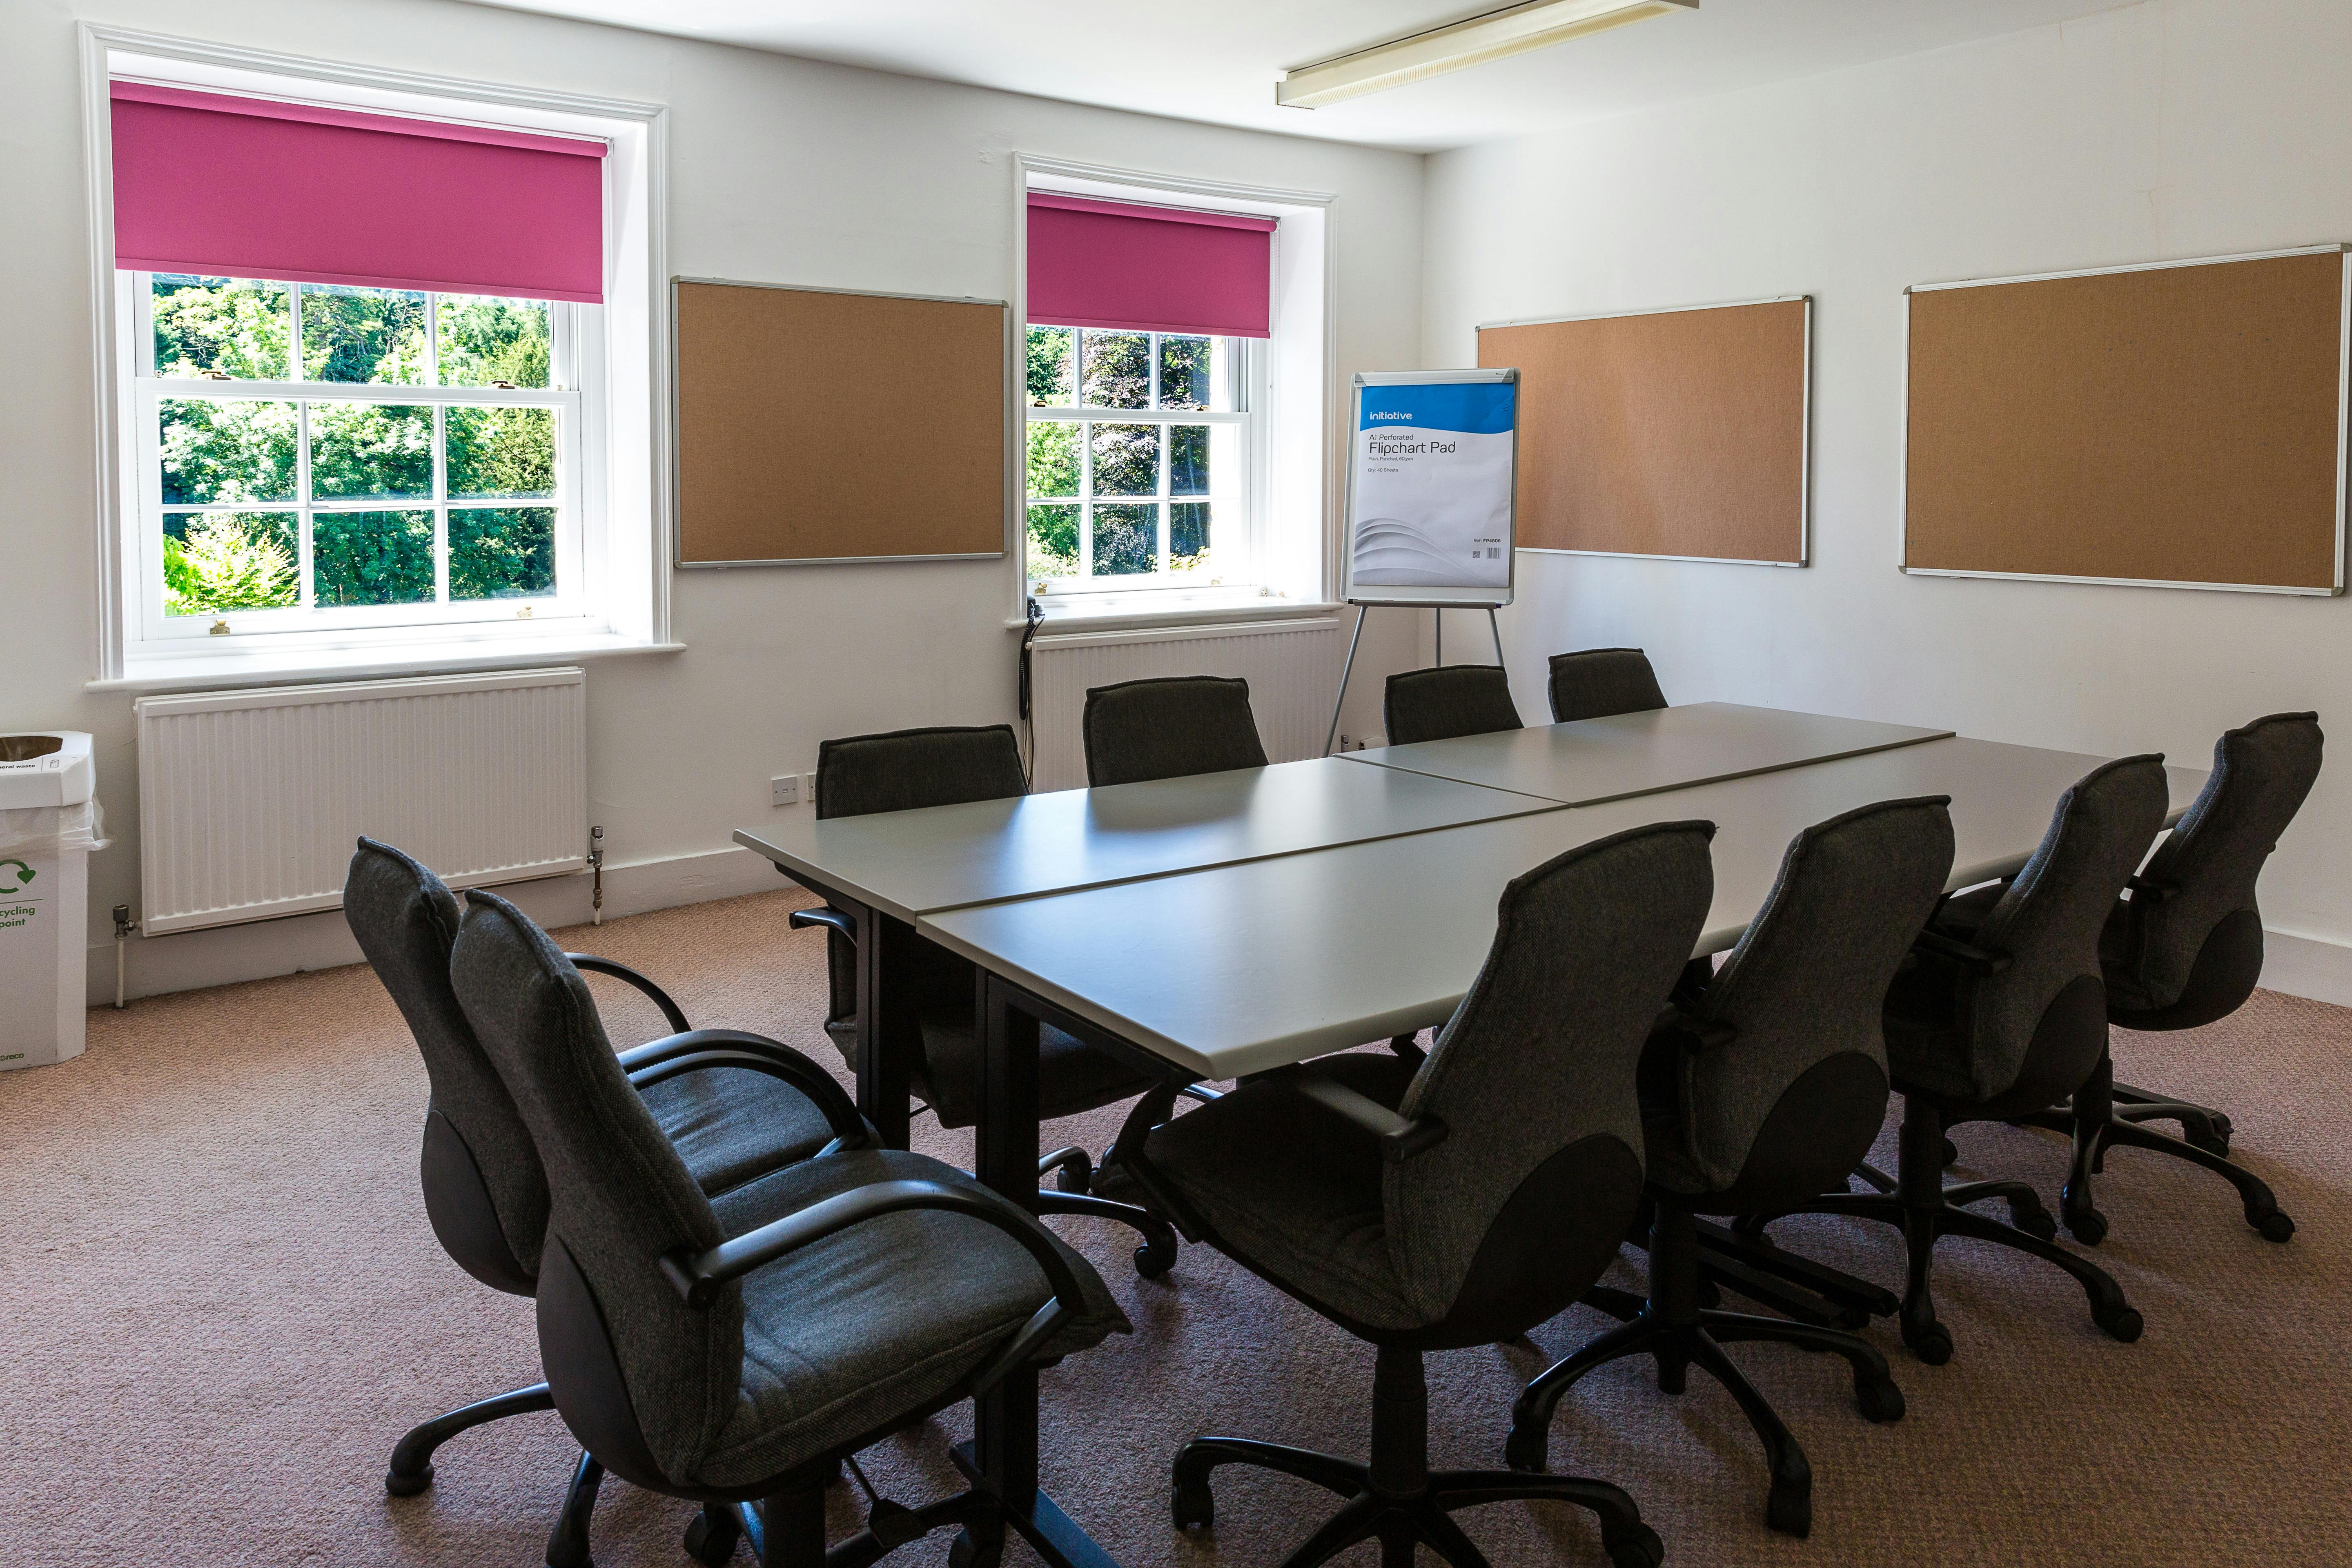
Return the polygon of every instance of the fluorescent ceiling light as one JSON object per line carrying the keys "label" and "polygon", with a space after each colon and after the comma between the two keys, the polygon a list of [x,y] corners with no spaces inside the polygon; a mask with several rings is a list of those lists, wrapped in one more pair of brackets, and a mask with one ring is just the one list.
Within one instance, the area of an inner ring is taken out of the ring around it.
{"label": "fluorescent ceiling light", "polygon": [[1698,8],[1699,0],[1534,0],[1332,59],[1286,71],[1276,87],[1277,105],[1310,109],[1529,51],[1674,11]]}

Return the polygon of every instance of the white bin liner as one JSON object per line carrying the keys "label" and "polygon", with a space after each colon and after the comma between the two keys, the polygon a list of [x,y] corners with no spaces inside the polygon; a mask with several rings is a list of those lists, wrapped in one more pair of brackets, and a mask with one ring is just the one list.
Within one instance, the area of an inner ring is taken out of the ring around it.
{"label": "white bin liner", "polygon": [[32,858],[51,857],[66,852],[87,852],[107,847],[112,840],[105,837],[100,804],[94,798],[74,805],[0,809],[0,857]]}

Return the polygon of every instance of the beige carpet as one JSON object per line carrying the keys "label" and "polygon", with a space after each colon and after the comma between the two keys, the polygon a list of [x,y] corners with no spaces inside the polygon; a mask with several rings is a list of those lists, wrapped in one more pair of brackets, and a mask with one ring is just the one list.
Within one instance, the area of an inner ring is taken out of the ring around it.
{"label": "beige carpet", "polygon": [[[536,1564],[574,1451],[552,1414],[495,1424],[445,1447],[432,1491],[389,1500],[379,1480],[391,1443],[415,1419],[537,1377],[530,1304],[480,1289],[440,1255],[421,1211],[415,1168],[425,1081],[415,1049],[370,971],[362,966],[154,999],[92,1015],[89,1053],[72,1064],[0,1076],[0,1563],[17,1568],[132,1563]],[[2124,1151],[2113,1158],[2102,1197],[2115,1231],[2099,1253],[2148,1322],[2135,1347],[2105,1341],[2063,1276],[1977,1244],[1952,1244],[1939,1260],[1940,1304],[1959,1344],[1950,1366],[1922,1368],[1877,1324],[1910,1403],[1905,1422],[1874,1428],[1853,1413],[1842,1365],[1779,1348],[1736,1352],[1806,1444],[1816,1472],[1814,1535],[1800,1543],[1764,1529],[1760,1456],[1730,1399],[1696,1374],[1685,1398],[1660,1396],[1631,1362],[1604,1370],[1574,1392],[1553,1431],[1553,1464],[1626,1486],[1667,1542],[1670,1564],[2352,1563],[2352,1012],[2265,993],[2225,1026],[2168,1037],[2117,1037],[2123,1077],[2228,1107],[2242,1159],[2274,1185],[2302,1230],[2284,1247],[2255,1237],[2222,1183],[2169,1161]],[[1136,1279],[1124,1231],[1063,1220],[1125,1301],[1139,1331],[1046,1375],[1045,1477],[1061,1501],[1129,1566],[1276,1563],[1331,1501],[1302,1484],[1227,1470],[1214,1534],[1180,1540],[1166,1517],[1166,1460],[1185,1436],[1219,1430],[1358,1453],[1365,1436],[1370,1352],[1202,1248],[1160,1283]],[[787,894],[701,905],[568,932],[567,942],[642,966],[671,986],[696,1022],[771,1032],[822,1057],[820,934],[787,931]],[[1444,1465],[1495,1464],[1517,1383],[1603,1325],[1580,1307],[1535,1332],[1539,1351],[1485,1348],[1431,1358],[1434,1459]],[[677,1541],[691,1508],[613,1481],[595,1518],[598,1563],[684,1568]],[[1582,1515],[1510,1504],[1465,1520],[1498,1565],[1601,1561]],[[1962,1170],[2031,1175],[2053,1203],[2063,1159],[2056,1141],[1997,1127],[1961,1130]],[[878,1447],[868,1469],[907,1501],[950,1489],[944,1450],[962,1417]],[[1850,1222],[1790,1227],[1832,1261],[1899,1281],[1892,1233]],[[623,1044],[658,1032],[650,1009],[616,998],[607,1016]],[[969,1142],[923,1122],[918,1146],[968,1163]],[[1099,1148],[1116,1125],[1107,1111],[1055,1131]],[[836,1536],[861,1518],[845,1489],[835,1494]],[[891,1560],[943,1562],[944,1536]]]}

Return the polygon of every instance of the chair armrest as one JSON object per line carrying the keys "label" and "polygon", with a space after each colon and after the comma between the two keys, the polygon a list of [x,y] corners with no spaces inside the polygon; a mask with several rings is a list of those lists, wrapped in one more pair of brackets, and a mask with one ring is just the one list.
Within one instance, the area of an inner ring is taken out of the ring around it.
{"label": "chair armrest", "polygon": [[1449,1132],[1444,1123],[1434,1116],[1408,1119],[1364,1095],[1322,1075],[1305,1068],[1290,1068],[1273,1075],[1304,1096],[1377,1138],[1387,1163],[1402,1163],[1444,1142]]}
{"label": "chair armrest", "polygon": [[828,906],[817,906],[792,911],[788,917],[788,925],[793,929],[824,928],[853,942],[856,936],[856,924],[854,919],[844,911]]}
{"label": "chair armrest", "polygon": [[1698,1016],[1678,1005],[1669,1005],[1659,1016],[1652,1026],[1651,1034],[1671,1033],[1684,1037],[1685,1049],[1695,1052],[1727,1046],[1738,1037],[1737,1027],[1727,1021]]}
{"label": "chair armrest", "polygon": [[759,1071],[790,1083],[816,1106],[837,1138],[853,1147],[870,1143],[877,1136],[836,1079],[802,1053],[770,1038],[742,1030],[707,1029],[688,1031],[658,1039],[618,1055],[620,1065],[638,1090],[690,1072],[726,1067]]}
{"label": "chair armrest", "polygon": [[723,1284],[857,1225],[891,1214],[920,1209],[961,1215],[994,1226],[1022,1245],[1040,1267],[1063,1313],[1075,1315],[1084,1310],[1083,1291],[1076,1276],[1042,1224],[1024,1210],[989,1189],[956,1187],[924,1180],[884,1181],[840,1194],[697,1254],[682,1247],[664,1255],[659,1263],[665,1276],[689,1307],[707,1308]]}
{"label": "chair armrest", "polygon": [[646,995],[660,1011],[674,1035],[687,1032],[692,1027],[682,1011],[665,991],[647,977],[629,967],[610,960],[584,953],[567,953],[563,956],[578,970],[609,976],[625,982]]}
{"label": "chair armrest", "polygon": [[2132,893],[2134,902],[2145,901],[2152,904],[2170,898],[2181,890],[2179,883],[2168,879],[2151,879],[2135,874],[2126,880],[2126,887]]}
{"label": "chair armrest", "polygon": [[1987,974],[1998,974],[2010,966],[2011,960],[2009,954],[1964,942],[1928,929],[1919,933],[1913,944],[1915,951],[1936,956]]}

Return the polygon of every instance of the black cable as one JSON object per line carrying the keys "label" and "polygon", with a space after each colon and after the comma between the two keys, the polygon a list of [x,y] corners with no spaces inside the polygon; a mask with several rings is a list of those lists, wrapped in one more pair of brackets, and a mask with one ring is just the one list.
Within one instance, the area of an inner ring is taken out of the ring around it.
{"label": "black cable", "polygon": [[1024,784],[1034,786],[1034,751],[1032,646],[1045,616],[1036,598],[1033,595],[1026,598],[1026,623],[1020,647],[1018,686],[1018,713],[1024,725],[1027,752],[1024,767]]}

